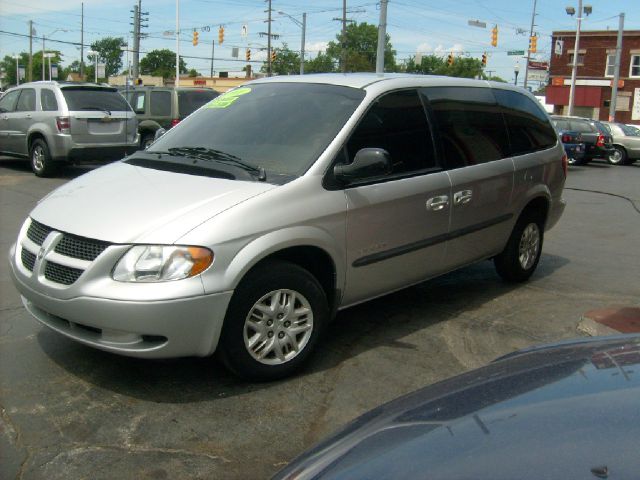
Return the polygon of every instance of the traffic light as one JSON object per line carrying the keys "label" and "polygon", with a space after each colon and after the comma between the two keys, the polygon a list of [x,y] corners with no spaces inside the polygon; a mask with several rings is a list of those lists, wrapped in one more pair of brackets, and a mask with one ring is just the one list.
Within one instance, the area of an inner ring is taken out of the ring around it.
{"label": "traffic light", "polygon": [[251,50],[247,48],[246,51],[246,60],[247,62],[251,61]]}
{"label": "traffic light", "polygon": [[220,26],[219,28],[218,35],[218,43],[221,44],[224,42],[224,27]]}
{"label": "traffic light", "polygon": [[454,57],[453,53],[450,53],[448,56],[447,62],[448,66],[452,66],[454,62]]}
{"label": "traffic light", "polygon": [[485,53],[487,52],[483,53],[482,58],[482,65],[485,66],[487,65],[487,53]]}
{"label": "traffic light", "polygon": [[491,35],[491,45],[494,47],[496,47],[498,43],[498,29],[497,25],[495,25],[492,30]]}
{"label": "traffic light", "polygon": [[199,35],[198,31],[194,30],[193,33],[192,42],[193,46],[197,46],[198,44],[199,39]]}
{"label": "traffic light", "polygon": [[141,78],[137,78],[136,80],[135,78],[134,85],[139,86],[143,85],[143,80]]}
{"label": "traffic light", "polygon": [[274,49],[271,53],[271,61],[274,62],[276,60],[277,56],[276,52]]}
{"label": "traffic light", "polygon": [[530,53],[536,53],[537,51],[537,36],[531,36],[530,39],[529,45],[529,49]]}

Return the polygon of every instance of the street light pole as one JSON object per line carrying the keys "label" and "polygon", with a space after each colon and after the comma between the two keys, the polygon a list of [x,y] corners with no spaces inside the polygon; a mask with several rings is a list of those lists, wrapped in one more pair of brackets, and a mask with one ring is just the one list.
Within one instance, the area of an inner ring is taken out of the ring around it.
{"label": "street light pole", "polygon": [[96,51],[90,50],[86,53],[91,56],[94,56],[94,82],[98,84],[98,52]]}
{"label": "street light pole", "polygon": [[19,78],[19,62],[20,56],[18,55],[16,55],[13,57],[16,61],[16,86],[19,86],[20,79]]}
{"label": "street light pole", "polygon": [[306,13],[302,13],[302,22],[301,22],[292,16],[282,11],[278,11],[278,13],[287,17],[302,29],[301,39],[300,70],[300,75],[304,75],[305,46],[306,28]]}
{"label": "street light pole", "polygon": [[[574,114],[575,89],[576,85],[577,68],[579,53],[579,45],[583,8],[582,0],[578,0],[578,8],[576,20],[577,24],[576,35],[574,47],[574,55],[572,65],[572,71],[570,91],[569,96],[568,115],[570,116]],[[566,10],[567,14],[572,16],[577,12],[571,7],[567,7]],[[584,13],[588,16],[591,12],[591,7],[589,6],[584,8]]]}
{"label": "street light pole", "polygon": [[[45,34],[43,34],[42,37],[42,80],[46,80],[45,75],[45,59],[44,61],[45,47]],[[46,36],[50,37],[54,34],[59,31],[68,32],[68,30],[64,29],[57,29],[47,35]]]}

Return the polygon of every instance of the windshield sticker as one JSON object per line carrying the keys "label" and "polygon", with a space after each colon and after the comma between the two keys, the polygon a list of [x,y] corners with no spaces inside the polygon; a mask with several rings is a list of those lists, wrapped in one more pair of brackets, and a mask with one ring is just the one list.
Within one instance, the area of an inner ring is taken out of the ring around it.
{"label": "windshield sticker", "polygon": [[251,88],[246,87],[242,88],[239,88],[225,93],[217,97],[207,104],[206,104],[205,108],[227,108],[236,101],[242,96],[251,92]]}

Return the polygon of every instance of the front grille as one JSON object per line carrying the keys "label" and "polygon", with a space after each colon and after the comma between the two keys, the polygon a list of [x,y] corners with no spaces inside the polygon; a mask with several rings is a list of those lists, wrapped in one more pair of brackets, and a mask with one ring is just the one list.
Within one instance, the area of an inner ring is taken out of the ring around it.
{"label": "front grille", "polygon": [[22,248],[21,251],[21,257],[22,263],[27,270],[32,271],[33,271],[36,259],[36,255],[30,252],[24,248]]}
{"label": "front grille", "polygon": [[31,240],[37,245],[41,246],[46,238],[53,229],[38,222],[32,219],[29,227],[27,233],[27,237]]}
{"label": "front grille", "polygon": [[61,240],[56,246],[54,252],[70,257],[90,261],[92,261],[110,245],[108,243],[67,234],[65,234]]}
{"label": "front grille", "polygon": [[76,281],[83,272],[83,270],[70,267],[51,262],[47,262],[45,268],[45,278],[53,282],[65,285],[70,285]]}

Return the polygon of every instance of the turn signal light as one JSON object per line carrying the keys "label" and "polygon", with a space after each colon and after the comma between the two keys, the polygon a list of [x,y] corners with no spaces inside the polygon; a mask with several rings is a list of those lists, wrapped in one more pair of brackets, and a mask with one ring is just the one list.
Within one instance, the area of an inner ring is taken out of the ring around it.
{"label": "turn signal light", "polygon": [[172,127],[176,126],[180,121],[180,119],[174,118],[173,120],[172,118],[171,125]]}
{"label": "turn signal light", "polygon": [[597,139],[596,146],[601,147],[603,147],[605,144],[605,139],[604,135],[600,134],[599,135]]}

